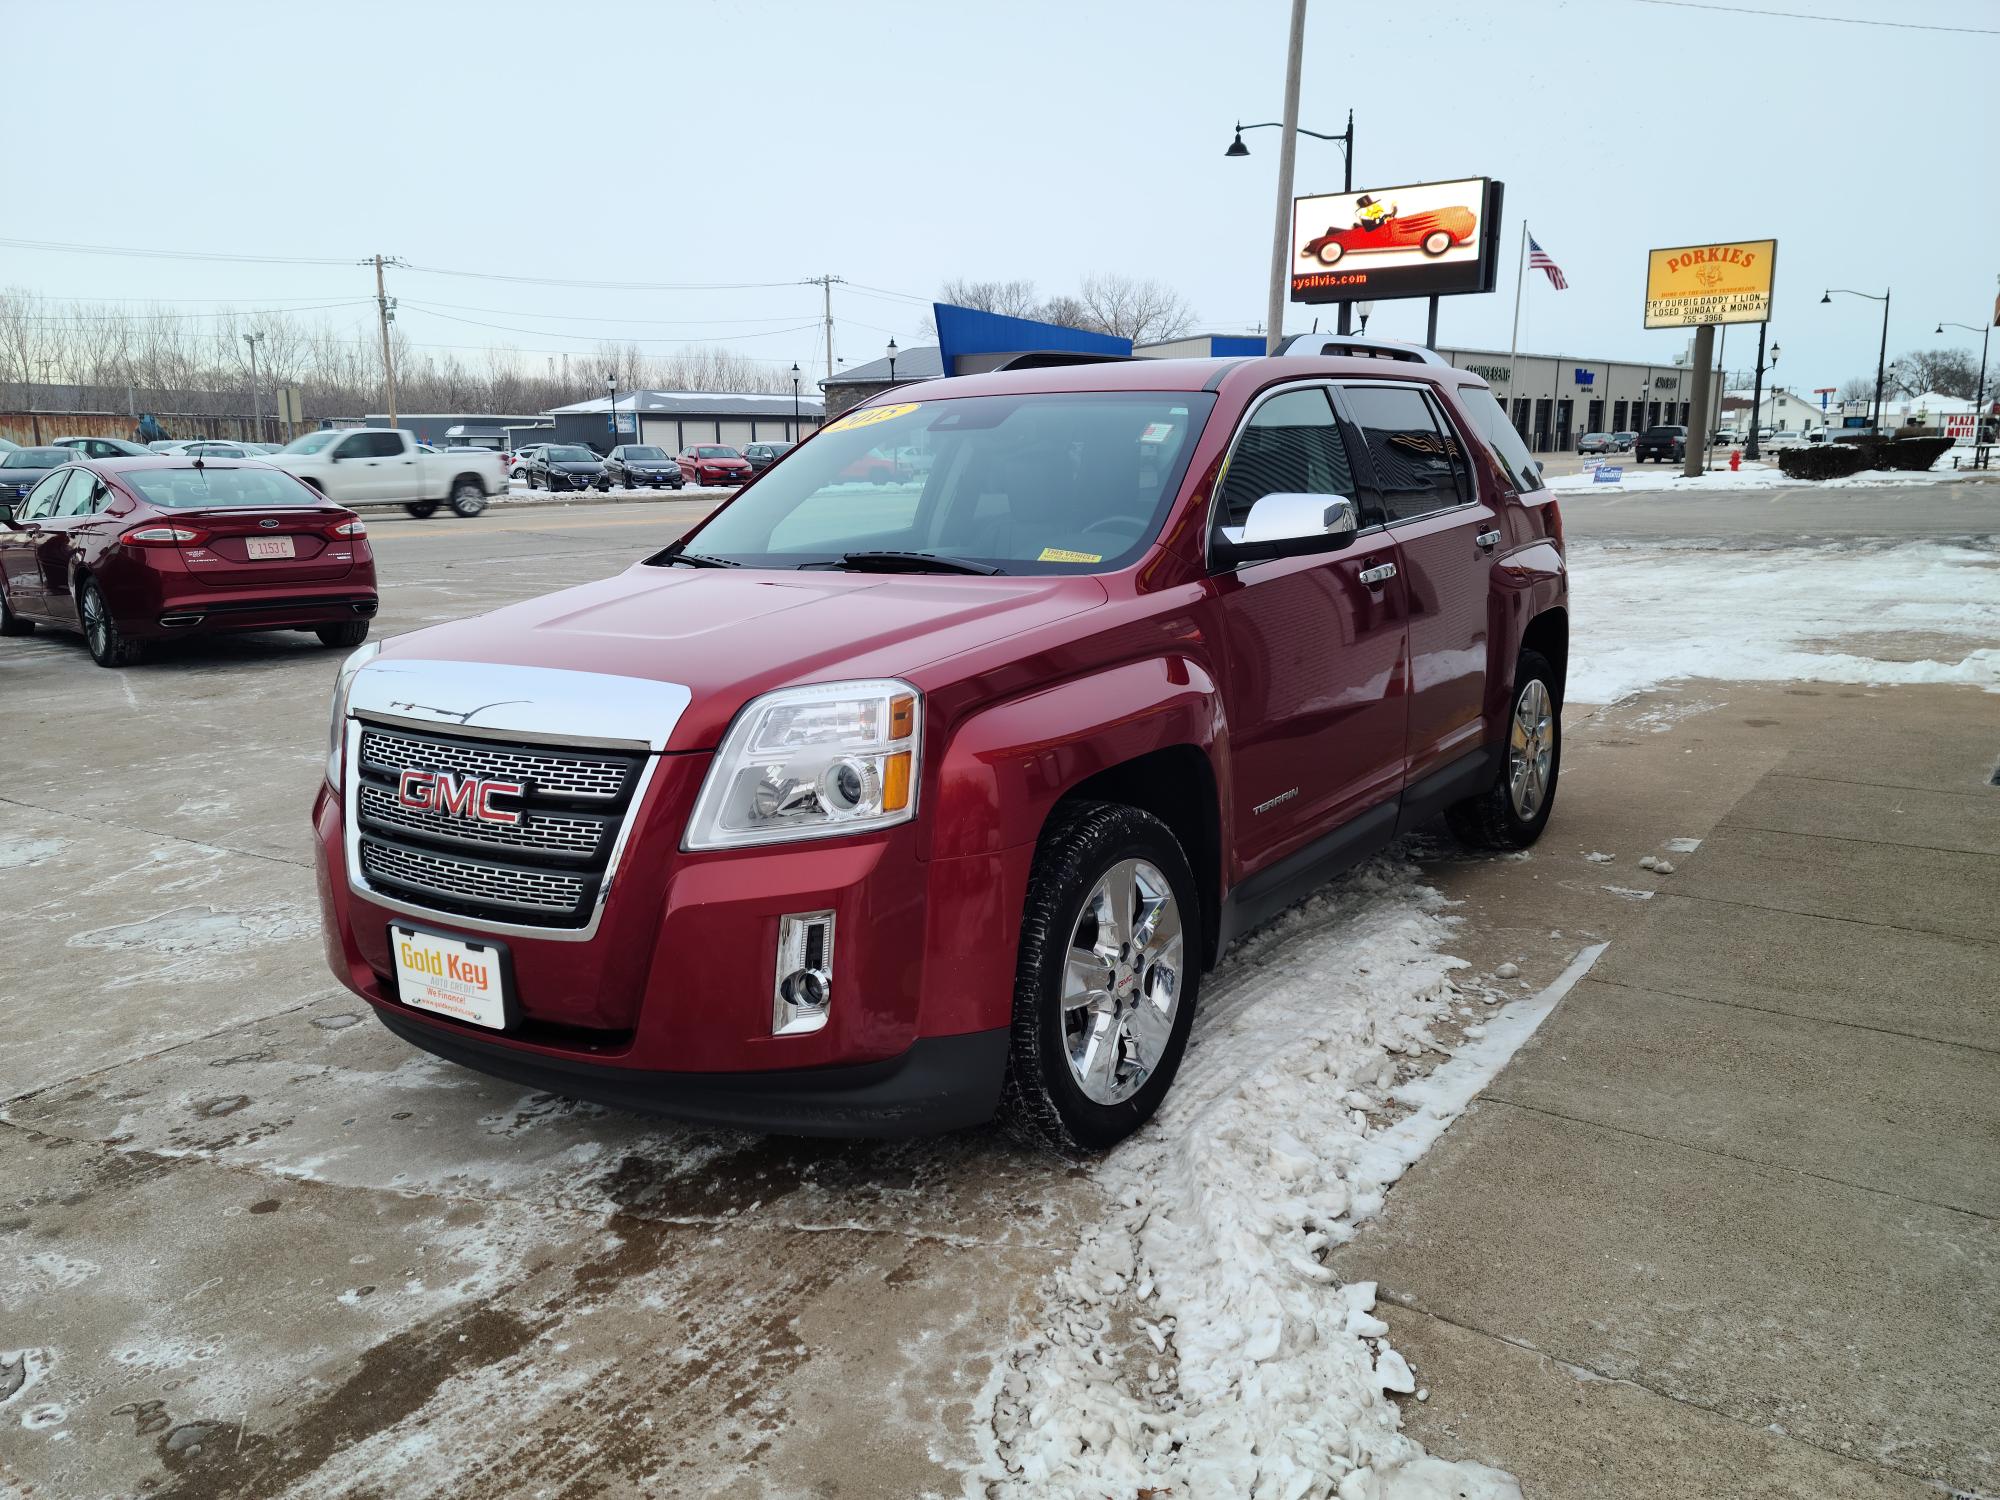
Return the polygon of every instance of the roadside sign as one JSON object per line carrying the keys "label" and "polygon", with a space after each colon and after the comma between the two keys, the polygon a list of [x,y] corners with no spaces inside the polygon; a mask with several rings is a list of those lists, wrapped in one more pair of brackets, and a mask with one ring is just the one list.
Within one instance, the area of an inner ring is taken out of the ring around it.
{"label": "roadside sign", "polygon": [[1504,185],[1490,179],[1480,178],[1369,189],[1365,191],[1294,198],[1289,296],[1293,302],[1315,303],[1489,292],[1498,280],[1498,226]]}
{"label": "roadside sign", "polygon": [[1583,471],[1592,472],[1604,466],[1604,460],[1600,457],[1588,457],[1583,462]]}
{"label": "roadside sign", "polygon": [[1623,473],[1623,465],[1605,465],[1601,464],[1594,470],[1593,483],[1617,483],[1622,481]]}
{"label": "roadside sign", "polygon": [[1770,316],[1776,240],[1767,239],[1655,249],[1649,252],[1644,321],[1646,329],[1690,327],[1719,324],[1768,322]]}

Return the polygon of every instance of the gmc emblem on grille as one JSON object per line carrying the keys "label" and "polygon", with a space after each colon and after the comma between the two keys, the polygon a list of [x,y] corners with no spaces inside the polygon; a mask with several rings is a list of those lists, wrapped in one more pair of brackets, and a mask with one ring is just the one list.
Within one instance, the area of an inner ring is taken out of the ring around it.
{"label": "gmc emblem on grille", "polygon": [[493,806],[494,796],[521,796],[525,789],[522,782],[493,780],[417,769],[404,769],[400,775],[397,793],[398,804],[408,808],[446,813],[511,827],[522,822],[520,811]]}

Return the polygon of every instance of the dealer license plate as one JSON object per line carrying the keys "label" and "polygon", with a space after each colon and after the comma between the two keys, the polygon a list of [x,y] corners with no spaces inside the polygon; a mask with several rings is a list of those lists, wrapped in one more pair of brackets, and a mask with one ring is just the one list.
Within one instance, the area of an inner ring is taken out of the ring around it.
{"label": "dealer license plate", "polygon": [[496,1030],[506,1029],[510,1008],[509,979],[506,950],[497,944],[476,944],[432,932],[391,924],[389,934],[401,1001],[413,1007],[429,1010],[459,1021]]}
{"label": "dealer license plate", "polygon": [[248,557],[252,559],[271,559],[292,558],[296,556],[295,541],[289,536],[272,538],[249,538],[246,542]]}

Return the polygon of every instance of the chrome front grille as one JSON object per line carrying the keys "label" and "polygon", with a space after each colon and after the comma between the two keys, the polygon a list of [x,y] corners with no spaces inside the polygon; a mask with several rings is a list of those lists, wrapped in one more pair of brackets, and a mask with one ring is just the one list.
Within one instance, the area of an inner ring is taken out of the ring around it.
{"label": "chrome front grille", "polygon": [[529,786],[531,796],[567,797],[606,802],[619,801],[628,793],[639,768],[639,757],[588,751],[560,751],[368,728],[362,734],[360,755],[364,771],[376,767],[393,774],[414,765],[426,770],[493,779],[518,780]]}
{"label": "chrome front grille", "polygon": [[389,788],[366,782],[360,787],[360,814],[363,827],[380,829],[392,837],[397,830],[455,843],[581,859],[591,858],[607,840],[616,836],[616,818],[560,814],[541,811],[524,812],[521,823],[510,825],[482,823],[431,810],[404,806]]}
{"label": "chrome front grille", "polygon": [[[621,831],[634,806],[646,760],[645,753],[563,748],[382,727],[363,725],[347,811],[360,873],[371,888],[412,906],[494,922],[561,929],[589,927]],[[520,815],[512,824],[405,804],[397,792],[405,770],[516,783],[524,790],[495,796],[493,807]]]}

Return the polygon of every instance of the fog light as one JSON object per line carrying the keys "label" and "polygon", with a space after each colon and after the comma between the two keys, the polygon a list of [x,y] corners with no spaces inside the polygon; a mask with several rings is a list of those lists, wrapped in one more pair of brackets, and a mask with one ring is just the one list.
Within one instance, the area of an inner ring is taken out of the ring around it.
{"label": "fog light", "polygon": [[772,1027],[773,1035],[799,1035],[814,1032],[826,1025],[831,999],[834,913],[829,911],[781,916],[776,956]]}

